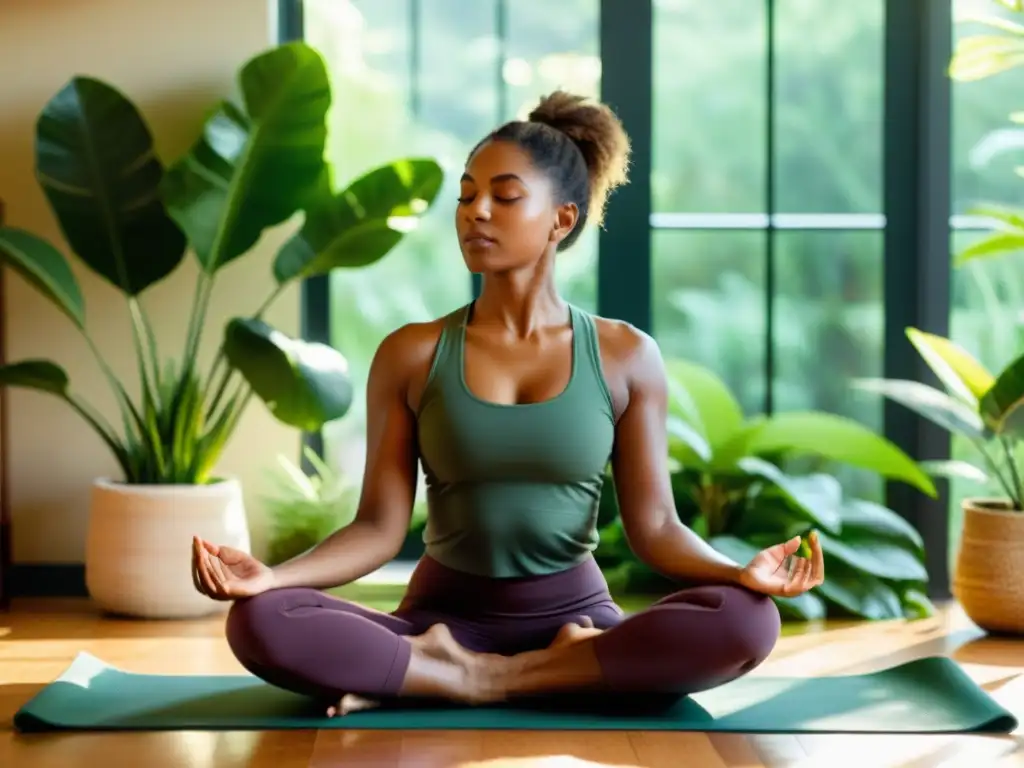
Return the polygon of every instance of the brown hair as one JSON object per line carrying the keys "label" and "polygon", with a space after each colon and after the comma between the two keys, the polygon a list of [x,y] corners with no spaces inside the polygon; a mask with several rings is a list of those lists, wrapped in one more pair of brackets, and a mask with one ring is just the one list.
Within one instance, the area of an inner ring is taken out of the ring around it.
{"label": "brown hair", "polygon": [[484,139],[510,141],[527,151],[534,163],[551,176],[564,202],[575,203],[579,211],[579,218],[573,231],[560,243],[559,250],[564,250],[575,242],[588,220],[601,225],[608,196],[613,189],[627,183],[630,152],[630,142],[619,119],[607,105],[589,101],[584,97],[556,90],[542,99],[530,113],[527,121],[512,121],[501,126]]}

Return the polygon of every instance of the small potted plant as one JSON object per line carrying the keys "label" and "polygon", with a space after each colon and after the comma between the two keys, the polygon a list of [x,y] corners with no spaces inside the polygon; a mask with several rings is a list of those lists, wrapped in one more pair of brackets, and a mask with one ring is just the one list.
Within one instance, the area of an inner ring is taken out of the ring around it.
{"label": "small potted plant", "polygon": [[[155,151],[150,130],[134,105],[111,85],[90,77],[74,77],[45,105],[36,125],[36,175],[60,228],[66,249],[120,292],[128,305],[140,390],[134,398],[110,368],[87,329],[85,300],[59,246],[15,226],[0,227],[0,259],[50,300],[80,332],[110,384],[120,409],[120,429],[72,390],[67,373],[53,361],[32,358],[0,366],[0,386],[27,388],[57,396],[82,416],[112,453],[122,476],[94,481],[86,546],[86,585],[100,607],[121,614],[159,618],[198,616],[221,608],[193,589],[188,562],[193,533],[248,551],[249,537],[239,483],[217,471],[220,456],[254,394],[279,421],[312,432],[347,413],[353,394],[344,357],[330,346],[288,337],[261,319],[280,293],[305,278],[372,264],[387,254],[430,207],[442,183],[442,169],[431,159],[404,159],[378,167],[337,192],[324,156],[331,91],[323,58],[313,48],[297,41],[255,55],[239,72],[240,100],[218,103],[189,152],[165,169]],[[226,265],[250,253],[264,232],[299,215],[302,223],[273,259],[274,290],[246,316],[229,320],[213,363],[204,371],[198,356],[213,287]],[[184,349],[176,362],[160,349],[141,298],[147,290],[177,269],[189,251],[200,263],[192,305],[183,304]]]}
{"label": "small potted plant", "polygon": [[996,488],[992,498],[971,497],[961,500],[964,516],[951,589],[967,615],[981,628],[991,632],[1024,634],[1024,589],[1020,578],[1024,571],[1024,487],[1020,454],[1024,432],[1024,356],[1018,357],[995,376],[970,354],[950,340],[912,328],[906,332],[912,344],[936,375],[943,389],[915,381],[866,379],[856,382],[857,387],[879,393],[909,408],[952,433],[964,437],[974,449],[976,461],[921,462],[934,476],[963,477]]}

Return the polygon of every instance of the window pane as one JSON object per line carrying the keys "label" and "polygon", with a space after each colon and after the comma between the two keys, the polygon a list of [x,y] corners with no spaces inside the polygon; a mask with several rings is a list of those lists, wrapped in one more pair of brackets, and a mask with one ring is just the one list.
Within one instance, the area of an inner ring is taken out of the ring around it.
{"label": "window pane", "polygon": [[[508,39],[505,46],[507,58],[501,74],[506,88],[504,119],[525,119],[541,97],[557,89],[565,90],[599,99],[601,84],[601,65],[599,49],[599,0],[562,0],[557,15],[547,11],[539,0],[506,2]],[[588,311],[596,312],[598,229],[590,225],[571,249],[559,255],[556,264],[556,282],[566,300]],[[454,0],[464,6],[464,0]]]}
{"label": "window pane", "polygon": [[[557,24],[539,1],[509,3],[506,55],[518,63],[501,68],[496,1],[467,3],[462,0],[420,0],[420,12],[413,17],[409,0],[304,0],[305,39],[325,56],[334,88],[328,152],[340,186],[379,163],[411,155],[436,157],[446,168],[446,185],[421,227],[378,264],[362,270],[337,272],[330,277],[331,342],[349,359],[357,393],[351,414],[325,429],[325,448],[331,460],[356,480],[361,474],[365,448],[365,384],[371,359],[384,336],[405,323],[438,317],[471,300],[471,283],[456,241],[453,222],[460,174],[467,155],[477,141],[503,121],[501,80],[513,81],[505,91],[506,105],[525,104],[561,84],[595,96],[599,91],[597,0],[576,0],[578,13]],[[568,300],[592,311],[596,309],[596,231],[588,232],[571,251],[560,255],[556,270],[559,285]],[[532,76],[524,81],[524,62]]]}
{"label": "window pane", "polygon": [[[1020,198],[1020,179],[1014,171],[1024,157],[1024,127],[1010,122],[1010,113],[1024,109],[1024,69],[1019,67],[979,81],[952,83],[952,193],[954,214],[967,214],[972,207],[985,203],[1017,204]],[[954,16],[970,13],[1007,17],[1020,24],[1022,14],[1010,12],[999,3],[988,0],[951,0]],[[985,25],[954,22],[954,42],[978,34],[1000,34]]]}
{"label": "window pane", "polygon": [[652,234],[652,279],[653,333],[666,359],[679,358],[706,366],[726,382],[748,415],[762,412],[765,398],[765,296],[764,271],[765,233],[759,230],[719,231],[655,230]]}
{"label": "window pane", "polygon": [[[654,0],[652,196],[654,212],[763,212],[765,203],[766,39],[764,3],[747,0]],[[815,34],[806,37],[808,47],[817,45]]]}
{"label": "window pane", "polygon": [[[400,157],[419,155],[437,157],[449,175],[436,203],[419,230],[407,236],[384,260],[366,269],[337,271],[330,278],[331,343],[348,357],[357,391],[350,414],[324,429],[325,453],[356,482],[361,474],[365,448],[365,384],[373,354],[384,336],[405,323],[439,317],[471,299],[470,280],[453,233],[453,216],[459,175],[469,143],[496,122],[496,111],[488,119],[480,106],[476,119],[468,105],[453,114],[457,89],[473,88],[496,109],[495,79],[467,81],[475,75],[465,74],[446,91],[436,83],[453,73],[410,76],[412,41],[408,3],[403,0],[340,2],[336,0],[305,0],[305,38],[326,56],[335,95],[331,111],[328,156],[337,169],[337,184],[342,185],[377,164]],[[442,21],[432,18],[427,10],[445,11],[451,24],[445,31],[448,51],[455,51],[469,73],[488,66],[488,54],[493,72],[493,28],[483,28],[479,13],[459,13],[454,3],[427,0],[421,17],[424,28],[437,31]],[[438,51],[437,42],[420,41],[426,50]],[[423,117],[418,119],[410,109],[417,100]],[[414,94],[413,87],[426,81],[434,84]]]}
{"label": "window pane", "polygon": [[858,0],[839,4],[828,0],[779,0],[775,1],[776,207],[779,212],[820,213],[874,213],[882,210],[882,154],[884,66],[884,0]]}
{"label": "window pane", "polygon": [[[880,434],[884,432],[882,399],[855,392],[850,383],[858,377],[882,377],[884,346],[883,267],[883,233],[879,231],[781,231],[776,234],[776,294],[774,298],[774,345],[775,355],[774,404],[777,411],[812,410],[833,413],[854,419]],[[840,480],[849,494],[882,502],[884,482],[873,474],[842,466],[829,468]]]}
{"label": "window pane", "polygon": [[[991,259],[980,259],[952,271],[951,278],[951,295],[950,338],[976,357],[991,373],[996,374],[1024,350],[1024,252]],[[997,485],[987,488],[971,481],[957,478],[949,482],[950,558],[954,557],[961,535],[962,513],[959,504],[961,499],[972,496],[1003,496]],[[953,458],[977,464],[981,458],[968,441],[954,436],[951,445]],[[956,253],[987,234],[982,232],[953,231],[951,249]]]}

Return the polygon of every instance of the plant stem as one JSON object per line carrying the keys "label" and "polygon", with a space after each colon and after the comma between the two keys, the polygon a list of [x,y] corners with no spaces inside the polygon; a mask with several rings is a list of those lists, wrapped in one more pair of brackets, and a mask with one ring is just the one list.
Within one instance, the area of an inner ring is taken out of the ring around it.
{"label": "plant stem", "polygon": [[[225,371],[212,401],[208,407],[206,418],[209,421],[218,407],[231,380],[232,374],[236,371],[232,368],[227,368]],[[211,379],[210,384],[212,385],[213,374],[211,371]],[[220,354],[217,359],[219,361],[222,357]]]}
{"label": "plant stem", "polygon": [[201,266],[197,279],[194,297],[193,308],[186,336],[183,365],[186,377],[194,369],[196,357],[212,289],[213,280]]}
{"label": "plant stem", "polygon": [[996,463],[989,454],[981,440],[974,440],[975,447],[985,460],[986,465],[999,482],[1004,491],[1011,500],[1014,500],[1014,493],[1010,485],[1006,480]]}
{"label": "plant stem", "polygon": [[86,402],[81,400],[69,393],[65,393],[64,398],[75,411],[92,426],[113,453],[125,475],[125,480],[129,482],[133,481],[131,468],[126,449],[118,442],[116,434],[112,428],[99,413]]}
{"label": "plant stem", "polygon": [[152,325],[144,308],[141,302],[137,297],[130,300],[130,306],[134,306],[134,313],[142,327],[150,351],[154,377],[158,391],[161,390],[162,375],[158,345]]}
{"label": "plant stem", "polygon": [[278,284],[275,288],[259,307],[254,315],[254,319],[262,319],[262,316],[270,306],[274,303],[284,290],[285,285]]}
{"label": "plant stem", "polygon": [[1016,493],[1012,499],[1015,509],[1020,510],[1024,501],[1024,488],[1022,488],[1021,478],[1016,464],[1016,460],[1009,440],[1004,437],[1000,440],[1007,458],[1012,480]]}

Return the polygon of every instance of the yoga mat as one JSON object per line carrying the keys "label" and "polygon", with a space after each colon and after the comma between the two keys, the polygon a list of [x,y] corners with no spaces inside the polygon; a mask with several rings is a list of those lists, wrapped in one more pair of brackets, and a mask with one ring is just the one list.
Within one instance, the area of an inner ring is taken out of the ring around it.
{"label": "yoga mat", "polygon": [[748,676],[692,697],[653,695],[552,696],[516,704],[475,707],[404,701],[338,718],[327,718],[311,700],[267,685],[253,676],[164,676],[127,673],[83,652],[58,679],[44,688],[18,711],[13,724],[21,732],[59,730],[195,730],[378,729],[637,730],[767,733],[890,733],[1011,732],[1018,720],[972,681],[956,663],[944,657],[927,657],[870,674],[835,677],[795,678]]}

